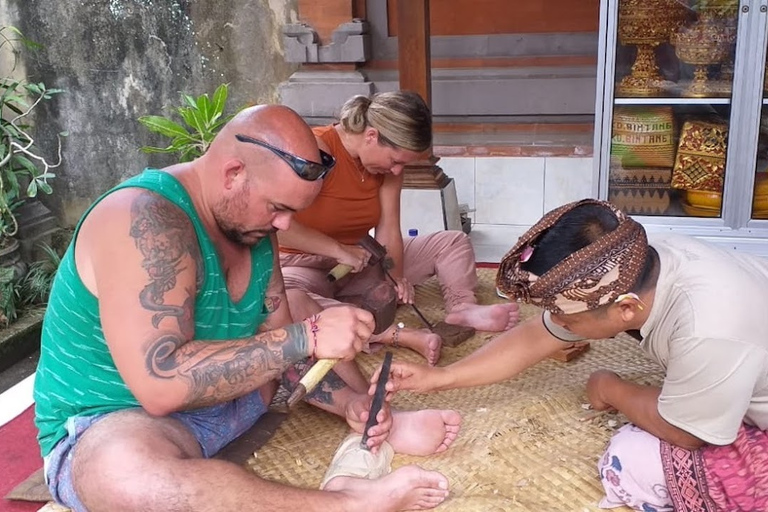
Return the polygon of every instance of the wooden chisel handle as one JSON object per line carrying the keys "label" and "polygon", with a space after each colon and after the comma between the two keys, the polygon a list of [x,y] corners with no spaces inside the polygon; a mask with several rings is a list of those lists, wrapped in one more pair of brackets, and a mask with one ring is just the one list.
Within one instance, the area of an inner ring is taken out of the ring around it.
{"label": "wooden chisel handle", "polygon": [[340,359],[319,359],[306,373],[300,380],[296,387],[288,398],[287,403],[288,407],[292,407],[301,400],[309,393],[313,391],[316,387],[339,360]]}
{"label": "wooden chisel handle", "polygon": [[326,276],[329,282],[334,282],[342,278],[348,274],[353,268],[352,266],[345,264],[340,263],[331,269]]}

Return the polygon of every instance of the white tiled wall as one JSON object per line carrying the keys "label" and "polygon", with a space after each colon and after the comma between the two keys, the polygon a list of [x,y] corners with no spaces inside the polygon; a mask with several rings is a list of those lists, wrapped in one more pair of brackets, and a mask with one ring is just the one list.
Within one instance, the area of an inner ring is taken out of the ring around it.
{"label": "white tiled wall", "polygon": [[460,230],[461,226],[455,181],[450,181],[442,190],[434,189],[408,189],[403,191],[401,199],[401,228],[403,236],[408,236],[410,231],[414,228],[420,234],[426,234],[445,229],[454,230]]}
{"label": "white tiled wall", "polygon": [[543,202],[544,200],[543,214],[559,206],[577,200],[589,197],[594,197],[593,184],[593,158],[577,158],[553,157],[546,159]]}
{"label": "white tiled wall", "polygon": [[[473,220],[471,235],[478,262],[498,262],[522,234],[546,212],[562,204],[594,195],[593,170],[593,159],[589,157],[444,157],[439,160],[438,164],[448,176],[454,179],[458,201],[475,210],[470,216]],[[409,219],[403,218],[401,224],[406,225]]]}
{"label": "white tiled wall", "polygon": [[506,225],[525,224],[532,224],[541,217],[543,210],[545,158],[511,158],[489,157],[475,159],[475,173],[476,177],[475,190],[476,213],[475,220],[478,224],[502,224]]}

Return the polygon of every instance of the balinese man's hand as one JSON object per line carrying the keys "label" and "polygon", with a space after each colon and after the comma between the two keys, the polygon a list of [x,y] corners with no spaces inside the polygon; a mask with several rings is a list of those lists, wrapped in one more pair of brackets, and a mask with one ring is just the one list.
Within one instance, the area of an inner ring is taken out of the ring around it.
{"label": "balinese man's hand", "polygon": [[[421,364],[406,362],[393,362],[391,366],[389,379],[386,385],[386,390],[391,393],[408,390],[423,393],[429,392],[439,388],[445,369],[438,367],[432,367]],[[371,386],[369,390],[369,394],[373,393],[381,371],[381,366],[376,369],[370,380]]]}
{"label": "balinese man's hand", "polygon": [[[392,417],[390,407],[388,402],[391,398],[392,394],[388,393],[383,404],[381,409],[377,415],[378,424],[372,427],[368,431],[368,436],[367,445],[373,453],[377,452],[380,445],[388,438],[392,425]],[[345,413],[347,422],[354,431],[362,434],[366,423],[369,417],[369,413],[372,401],[372,397],[364,395],[359,395],[348,402]]]}
{"label": "balinese man's hand", "polygon": [[591,374],[588,380],[586,388],[588,400],[593,409],[599,411],[613,409],[613,405],[608,402],[605,397],[608,389],[623,379],[617,374],[608,370],[599,370]]}

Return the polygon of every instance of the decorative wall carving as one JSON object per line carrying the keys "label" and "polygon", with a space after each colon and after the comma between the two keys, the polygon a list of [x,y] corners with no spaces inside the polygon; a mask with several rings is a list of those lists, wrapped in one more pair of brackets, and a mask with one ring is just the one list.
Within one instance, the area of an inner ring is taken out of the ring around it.
{"label": "decorative wall carving", "polygon": [[367,21],[354,19],[349,22],[341,24],[333,31],[331,44],[323,45],[318,43],[319,39],[315,30],[307,24],[289,24],[283,28],[285,52],[285,61],[293,63],[362,63],[370,58],[370,38]]}

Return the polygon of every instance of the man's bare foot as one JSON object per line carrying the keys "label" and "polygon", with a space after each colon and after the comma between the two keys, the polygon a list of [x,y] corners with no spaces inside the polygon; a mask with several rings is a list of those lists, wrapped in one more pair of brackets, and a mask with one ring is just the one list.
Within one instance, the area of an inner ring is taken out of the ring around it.
{"label": "man's bare foot", "polygon": [[408,510],[422,510],[434,508],[445,500],[448,495],[448,479],[438,472],[428,471],[414,465],[402,467],[379,479],[373,480],[343,476],[332,478],[326,485],[323,490],[343,493],[348,495],[353,503],[351,510],[368,510],[374,512],[396,512]]}
{"label": "man's bare foot", "polygon": [[[440,336],[426,329],[421,329],[401,328],[398,337],[398,345],[408,348],[422,355],[427,361],[429,365],[433,366],[439,361],[443,341]],[[370,344],[381,344],[391,346],[393,343],[395,326],[392,326],[381,334],[371,337]]]}
{"label": "man's bare foot", "polygon": [[467,303],[463,303],[454,307],[450,313],[446,316],[445,321],[447,323],[472,327],[479,331],[499,332],[509,330],[517,324],[519,317],[519,306],[515,303],[488,305],[482,305]]}
{"label": "man's bare foot", "polygon": [[460,429],[462,418],[458,412],[451,410],[444,410],[431,409],[418,411],[392,411],[393,417],[393,422],[388,441],[392,446],[396,453],[423,456],[446,451],[457,437]]}

